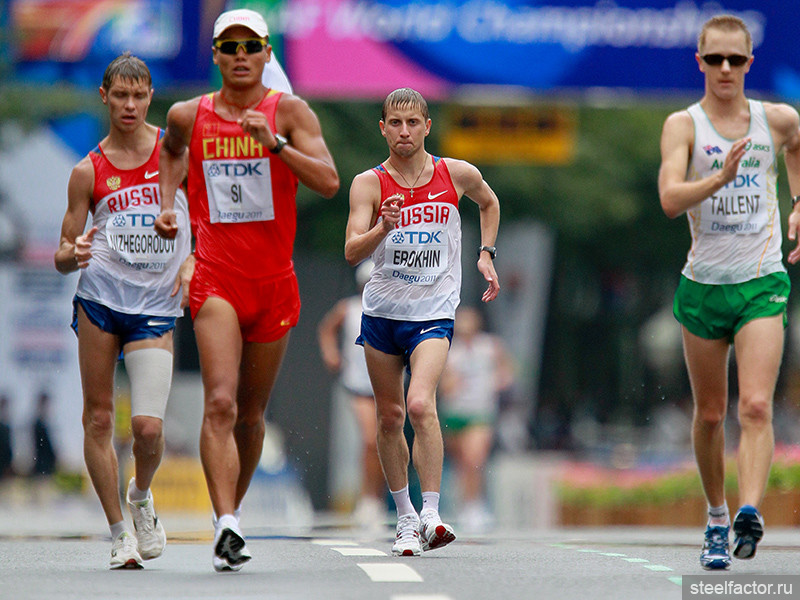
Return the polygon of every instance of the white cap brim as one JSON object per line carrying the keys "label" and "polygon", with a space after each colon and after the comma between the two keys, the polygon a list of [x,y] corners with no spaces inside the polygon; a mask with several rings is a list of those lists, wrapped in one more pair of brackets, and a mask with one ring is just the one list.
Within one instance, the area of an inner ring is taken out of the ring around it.
{"label": "white cap brim", "polygon": [[213,38],[216,39],[220,37],[224,31],[233,26],[243,26],[251,30],[258,36],[262,38],[268,37],[269,33],[266,22],[260,14],[252,10],[246,9],[237,9],[222,13],[215,21],[213,31]]}

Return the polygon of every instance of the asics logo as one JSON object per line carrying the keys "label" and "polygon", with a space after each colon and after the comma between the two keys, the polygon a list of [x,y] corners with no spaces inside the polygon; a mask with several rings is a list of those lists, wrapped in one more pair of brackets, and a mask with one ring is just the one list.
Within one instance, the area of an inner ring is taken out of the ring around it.
{"label": "asics logo", "polygon": [[428,198],[429,200],[433,200],[438,197],[446,193],[446,190],[435,194],[433,194],[429,192],[428,194]]}
{"label": "asics logo", "polygon": [[435,325],[434,327],[430,327],[426,328],[420,330],[420,335],[421,335],[434,330],[438,328]]}
{"label": "asics logo", "polygon": [[145,179],[150,179],[158,175],[159,171],[152,172],[145,171],[144,176]]}

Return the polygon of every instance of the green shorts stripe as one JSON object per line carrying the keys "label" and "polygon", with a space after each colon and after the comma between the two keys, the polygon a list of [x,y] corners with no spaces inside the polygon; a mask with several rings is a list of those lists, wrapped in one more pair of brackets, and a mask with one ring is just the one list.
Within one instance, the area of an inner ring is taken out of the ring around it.
{"label": "green shorts stripe", "polygon": [[698,283],[682,276],[674,298],[673,311],[675,318],[693,334],[706,339],[732,339],[743,326],[754,319],[782,315],[785,328],[787,324],[787,305],[791,284],[787,272],[778,272],[742,283],[713,285]]}

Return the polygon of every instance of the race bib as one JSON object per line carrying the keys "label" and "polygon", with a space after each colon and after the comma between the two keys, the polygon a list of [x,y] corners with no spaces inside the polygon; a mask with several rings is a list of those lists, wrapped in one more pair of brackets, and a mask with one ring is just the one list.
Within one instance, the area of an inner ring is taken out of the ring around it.
{"label": "race bib", "polygon": [[757,234],[769,223],[769,216],[767,206],[767,195],[764,189],[758,185],[754,185],[749,181],[759,176],[739,175],[735,180],[704,201],[701,205],[701,229],[704,233],[717,234]]}
{"label": "race bib", "polygon": [[403,229],[397,229],[386,238],[383,270],[389,277],[400,279],[408,283],[419,285],[431,285],[437,280],[438,276],[445,272],[449,263],[447,232],[443,229],[433,231],[429,230],[420,230],[414,231]]}
{"label": "race bib", "polygon": [[156,218],[155,214],[125,212],[111,216],[106,224],[106,235],[111,254],[114,259],[134,269],[151,272],[162,272],[175,252],[175,239],[166,239],[157,234],[153,227]]}
{"label": "race bib", "polygon": [[204,160],[203,165],[211,223],[232,223],[274,220],[274,209],[269,159],[263,158],[246,159]]}

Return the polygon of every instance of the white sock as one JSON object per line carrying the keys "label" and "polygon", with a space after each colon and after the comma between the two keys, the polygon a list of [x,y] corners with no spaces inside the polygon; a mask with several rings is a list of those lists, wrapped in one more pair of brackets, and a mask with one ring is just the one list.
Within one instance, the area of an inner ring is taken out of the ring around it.
{"label": "white sock", "polygon": [[135,478],[131,478],[128,489],[128,496],[131,501],[136,502],[143,501],[147,499],[149,494],[149,489],[144,491],[140,490],[135,484]]}
{"label": "white sock", "polygon": [[[237,525],[240,525],[241,513],[241,506],[235,509],[233,515],[237,521]],[[217,528],[218,518],[216,512],[212,511],[212,522],[215,529]]]}
{"label": "white sock", "polygon": [[709,518],[708,521],[708,525],[713,526],[730,526],[730,517],[727,503],[726,503],[718,507],[711,507],[709,504],[708,511]]}
{"label": "white sock", "polygon": [[440,494],[437,492],[428,491],[430,492],[422,492],[422,499],[423,501],[422,510],[431,509],[438,513],[439,509],[439,504]]}
{"label": "white sock", "polygon": [[124,521],[120,521],[111,525],[110,526],[111,537],[113,541],[122,533],[127,530],[127,528]]}
{"label": "white sock", "polygon": [[219,517],[216,528],[219,530],[224,529],[230,529],[237,532],[239,531],[238,522],[233,514],[226,514]]}
{"label": "white sock", "polygon": [[398,517],[413,513],[416,514],[416,511],[410,499],[408,484],[405,487],[397,491],[390,491],[395,503]]}

